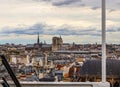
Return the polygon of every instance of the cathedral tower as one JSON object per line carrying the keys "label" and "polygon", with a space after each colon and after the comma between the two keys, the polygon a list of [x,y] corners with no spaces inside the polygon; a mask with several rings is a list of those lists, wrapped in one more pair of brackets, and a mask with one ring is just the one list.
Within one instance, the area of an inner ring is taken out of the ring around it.
{"label": "cathedral tower", "polygon": [[39,39],[39,34],[38,32],[37,44],[39,45],[40,44]]}
{"label": "cathedral tower", "polygon": [[61,39],[61,35],[60,37],[53,37],[52,40],[52,51],[61,50],[63,42],[62,37]]}

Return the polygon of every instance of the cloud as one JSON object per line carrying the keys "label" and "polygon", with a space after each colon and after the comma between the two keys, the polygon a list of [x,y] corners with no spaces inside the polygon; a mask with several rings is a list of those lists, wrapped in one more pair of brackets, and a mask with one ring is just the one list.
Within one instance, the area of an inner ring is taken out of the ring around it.
{"label": "cloud", "polygon": [[112,12],[117,11],[114,9],[110,9],[107,11]]}
{"label": "cloud", "polygon": [[91,9],[95,10],[100,9],[100,7],[92,7]]}
{"label": "cloud", "polygon": [[105,32],[116,32],[116,30],[110,29]]}
{"label": "cloud", "polygon": [[120,2],[116,3],[119,5],[120,5]]}
{"label": "cloud", "polygon": [[8,35],[11,34],[22,35],[26,34],[27,35],[36,35],[38,32],[42,35],[66,35],[64,36],[71,35],[78,35],[82,36],[85,35],[96,36],[100,36],[100,32],[99,32],[94,28],[89,28],[91,27],[86,28],[82,29],[84,28],[69,26],[71,25],[63,25],[58,27],[52,26],[46,24],[38,23],[39,24],[35,24],[31,26],[27,27],[15,27],[17,28],[5,27],[6,28],[2,29],[2,32],[0,33]]}
{"label": "cloud", "polygon": [[60,6],[58,7],[63,6],[77,6],[75,7],[80,6],[85,6],[85,4],[81,3],[83,1],[79,0],[33,0],[31,1],[40,2],[45,2],[49,3],[54,6]]}
{"label": "cloud", "polygon": [[120,32],[120,27],[116,27],[112,26],[110,28],[109,26],[107,30],[106,31],[106,32],[111,33]]}
{"label": "cloud", "polygon": [[38,33],[38,31],[41,35],[42,33],[43,35],[44,29],[46,26],[45,24],[35,24],[35,25],[28,27],[15,27],[17,28],[5,27],[3,28],[2,33],[7,34],[24,34],[33,35]]}
{"label": "cloud", "polygon": [[60,1],[56,1],[52,3],[54,6],[59,6],[70,5],[81,2],[81,0],[58,0]]}

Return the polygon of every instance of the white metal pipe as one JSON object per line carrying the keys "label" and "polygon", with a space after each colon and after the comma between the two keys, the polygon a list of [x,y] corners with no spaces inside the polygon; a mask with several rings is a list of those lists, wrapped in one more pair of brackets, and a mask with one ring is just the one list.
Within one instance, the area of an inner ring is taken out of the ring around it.
{"label": "white metal pipe", "polygon": [[102,0],[102,82],[106,82],[106,0]]}

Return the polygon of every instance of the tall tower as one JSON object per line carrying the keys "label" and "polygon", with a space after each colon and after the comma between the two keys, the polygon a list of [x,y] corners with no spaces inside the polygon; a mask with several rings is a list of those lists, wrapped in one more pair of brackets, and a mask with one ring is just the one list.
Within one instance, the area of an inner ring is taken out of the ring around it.
{"label": "tall tower", "polygon": [[38,32],[37,44],[39,45],[40,44],[39,41],[39,34]]}
{"label": "tall tower", "polygon": [[59,37],[53,37],[52,40],[52,51],[61,50],[62,44],[63,44],[63,40],[62,40],[61,36]]}
{"label": "tall tower", "polygon": [[58,46],[59,50],[61,50],[63,42],[61,35],[60,36],[58,42],[59,40],[58,44],[59,42],[59,48]]}

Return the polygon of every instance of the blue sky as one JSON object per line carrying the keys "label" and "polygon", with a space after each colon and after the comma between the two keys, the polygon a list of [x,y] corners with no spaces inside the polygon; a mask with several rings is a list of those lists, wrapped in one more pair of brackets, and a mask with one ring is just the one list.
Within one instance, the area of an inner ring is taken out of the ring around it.
{"label": "blue sky", "polygon": [[[51,43],[52,41],[52,37],[55,36],[62,36],[64,42],[67,43],[73,43],[71,42],[80,43],[101,43],[101,1],[99,0],[0,0],[0,38],[1,36],[0,44],[7,43],[26,44],[35,43],[37,38],[37,34],[39,31],[40,35],[40,40],[42,41],[46,40],[46,42]],[[106,10],[107,16],[107,43],[115,43],[119,44],[120,42],[119,37],[120,39],[120,16],[119,18],[120,10],[120,0],[106,0],[107,2],[107,12]]]}

